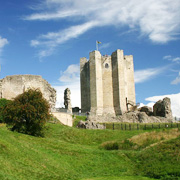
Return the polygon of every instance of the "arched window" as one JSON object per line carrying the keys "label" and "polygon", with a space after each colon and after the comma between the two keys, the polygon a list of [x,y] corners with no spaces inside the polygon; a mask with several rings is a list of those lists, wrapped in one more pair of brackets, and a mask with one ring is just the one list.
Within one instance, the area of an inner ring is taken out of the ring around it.
{"label": "arched window", "polygon": [[105,65],[105,68],[109,68],[109,64],[107,62]]}

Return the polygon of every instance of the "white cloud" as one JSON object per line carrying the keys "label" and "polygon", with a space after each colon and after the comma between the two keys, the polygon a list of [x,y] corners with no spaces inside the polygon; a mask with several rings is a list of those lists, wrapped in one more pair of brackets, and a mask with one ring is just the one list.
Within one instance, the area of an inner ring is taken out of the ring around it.
{"label": "white cloud", "polygon": [[79,25],[71,26],[71,27],[61,31],[57,32],[50,32],[46,34],[44,34],[40,36],[35,40],[31,40],[31,41],[30,45],[34,47],[42,46],[43,50],[40,50],[38,55],[41,59],[42,57],[51,56],[49,55],[53,54],[54,50],[58,45],[63,43],[69,40],[69,39],[76,38],[80,35],[84,33],[91,28],[98,24],[97,23],[96,21],[92,21]]}
{"label": "white cloud", "polygon": [[105,49],[109,47],[110,47],[111,43],[102,43],[102,45],[99,45],[99,49]]}
{"label": "white cloud", "polygon": [[79,73],[80,75],[80,69],[79,65],[75,64],[71,64],[73,65],[69,65],[67,69],[63,72],[61,72],[61,76],[60,76],[59,80],[63,85],[58,86],[54,86],[57,92],[57,100],[56,107],[64,107],[64,90],[67,88],[69,88],[71,92],[71,102],[73,107],[81,107],[80,98],[80,78]]}
{"label": "white cloud", "polygon": [[2,38],[0,35],[0,54],[4,46],[8,44],[9,43],[7,39],[6,38]]}
{"label": "white cloud", "polygon": [[[180,27],[180,19],[179,21],[180,13],[180,0],[173,1],[169,0],[145,0],[128,0],[130,1],[124,0],[90,0],[92,1],[86,0],[81,1],[77,0],[46,0],[41,3],[39,8],[36,8],[37,13],[32,14],[23,18],[26,20],[38,20],[42,21],[49,20],[67,19],[78,23],[70,27],[59,32],[51,32],[45,35],[38,39],[41,45],[45,43],[49,44],[51,40],[56,43],[56,45],[63,43],[68,40],[72,38],[76,38],[90,29],[94,27],[101,26],[115,26],[119,28],[123,26],[127,26],[131,30],[139,30],[141,36],[146,36],[152,41],[158,43],[166,43],[169,41],[177,39],[179,33]],[[79,24],[80,21],[85,23]],[[59,38],[55,41],[55,37]]]}
{"label": "white cloud", "polygon": [[80,72],[80,68],[79,65],[73,64],[71,65],[69,65],[67,69],[63,72],[61,72],[61,74],[60,79],[59,77],[60,82],[69,83],[80,81],[80,75],[79,77]]}
{"label": "white cloud", "polygon": [[172,60],[175,62],[180,61],[180,57],[177,57]]}
{"label": "white cloud", "polygon": [[38,40],[31,40],[30,45],[34,47],[38,46],[40,44]]}
{"label": "white cloud", "polygon": [[163,67],[159,68],[151,68],[140,70],[135,71],[134,73],[135,79],[135,83],[142,83],[149,80],[150,79],[151,79],[160,74],[166,69],[166,67]]}
{"label": "white cloud", "polygon": [[171,55],[167,55],[162,58],[164,59],[171,60],[172,58],[172,56]]}
{"label": "white cloud", "polygon": [[176,78],[177,79],[174,79],[171,83],[171,84],[176,85],[180,83],[180,71],[178,75]]}
{"label": "white cloud", "polygon": [[180,117],[180,110],[179,112],[180,106],[180,93],[176,94],[172,94],[168,95],[157,96],[149,97],[144,100],[149,101],[150,101],[152,107],[152,103],[153,104],[159,100],[161,100],[166,97],[169,97],[171,100],[171,104],[172,112],[174,117]]}
{"label": "white cloud", "polygon": [[166,55],[168,56],[164,56],[163,59],[168,60],[173,62],[177,62],[180,61],[180,57],[174,57],[170,55]]}

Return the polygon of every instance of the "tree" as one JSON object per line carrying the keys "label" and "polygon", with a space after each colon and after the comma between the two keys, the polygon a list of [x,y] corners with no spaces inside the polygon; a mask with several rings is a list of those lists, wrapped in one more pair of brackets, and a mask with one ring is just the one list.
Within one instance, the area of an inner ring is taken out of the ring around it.
{"label": "tree", "polygon": [[4,98],[0,99],[0,123],[4,123],[3,112],[4,108],[8,105],[9,102],[10,104],[11,100],[8,100]]}
{"label": "tree", "polygon": [[50,117],[49,110],[49,105],[47,101],[43,98],[42,94],[39,89],[33,90],[34,89],[29,89],[22,94],[18,96],[10,103],[4,109],[3,113],[3,117],[8,126],[10,126],[11,130],[35,136],[42,136],[44,135],[43,131],[45,127],[45,125],[47,121]]}

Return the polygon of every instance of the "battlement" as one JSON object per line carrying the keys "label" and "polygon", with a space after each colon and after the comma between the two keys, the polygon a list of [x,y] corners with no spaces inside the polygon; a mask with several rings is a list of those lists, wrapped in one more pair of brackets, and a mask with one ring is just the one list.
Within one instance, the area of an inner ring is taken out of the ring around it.
{"label": "battlement", "polygon": [[89,61],[85,58],[80,58],[81,78],[81,107],[83,113],[89,111],[93,114],[98,115],[109,114],[118,115],[122,114],[127,111],[128,111],[128,107],[127,100],[135,103],[135,93],[134,74],[133,55],[125,56],[123,50],[118,49],[110,55],[104,55],[102,56],[100,52],[96,51],[90,52]]}

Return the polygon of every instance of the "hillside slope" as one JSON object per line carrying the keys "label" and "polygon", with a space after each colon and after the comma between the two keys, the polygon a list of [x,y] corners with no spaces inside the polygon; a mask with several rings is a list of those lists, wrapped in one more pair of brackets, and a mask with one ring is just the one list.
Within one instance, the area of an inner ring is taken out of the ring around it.
{"label": "hillside slope", "polygon": [[[57,124],[48,124],[48,129],[46,132],[45,138],[40,138],[9,131],[4,125],[0,125],[0,179],[17,180],[47,179],[60,180],[91,179],[91,180],[122,179],[133,180],[137,179],[142,180],[147,180],[151,178],[140,177],[142,176],[140,175],[149,176],[143,169],[139,168],[138,163],[132,153],[135,151],[115,150],[109,151],[98,148],[103,142],[115,140],[122,141],[123,140],[144,132],[145,131],[123,131],[101,130],[88,130],[72,128]],[[137,159],[141,160],[141,151],[135,153]]]}

